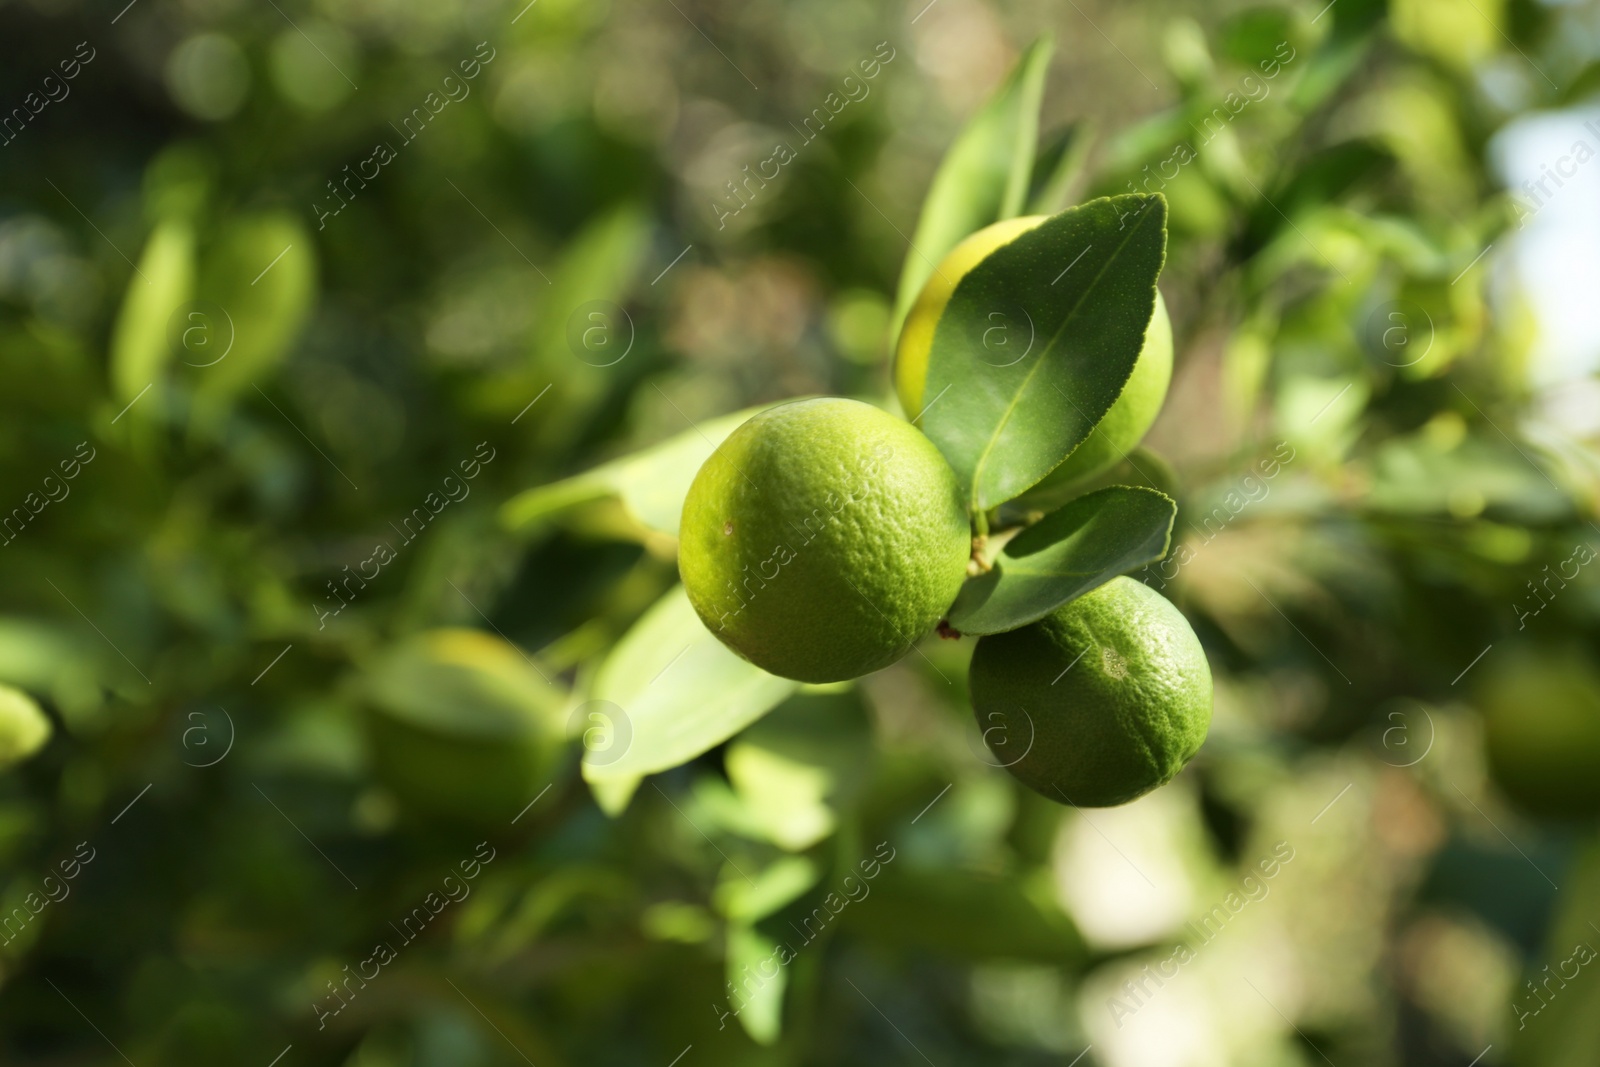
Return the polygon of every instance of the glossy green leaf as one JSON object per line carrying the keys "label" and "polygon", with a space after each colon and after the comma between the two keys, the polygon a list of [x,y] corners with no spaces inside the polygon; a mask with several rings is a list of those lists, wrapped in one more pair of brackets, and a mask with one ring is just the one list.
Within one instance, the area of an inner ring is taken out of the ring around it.
{"label": "glossy green leaf", "polygon": [[935,332],[924,395],[930,398],[921,425],[955,469],[973,511],[984,511],[1015,497],[1042,479],[1087,437],[1119,395],[1136,362],[1154,306],[1155,284],[1165,258],[1165,199],[1131,194],[1096,200],[1059,214],[993,252],[959,282]]}
{"label": "glossy green leaf", "polygon": [[747,419],[764,408],[757,407],[718,417],[651,447],[610,462],[573,477],[525,491],[503,505],[500,517],[507,527],[521,531],[583,504],[610,497],[619,497],[630,515],[644,528],[676,537],[684,499],[696,473],[720,443]]}
{"label": "glossy green leaf", "polygon": [[1046,146],[1040,150],[1035,165],[1025,214],[1056,214],[1070,205],[1070,194],[1082,178],[1095,137],[1093,127],[1086,121],[1067,126],[1053,135]]}
{"label": "glossy green leaf", "polygon": [[[549,383],[550,391],[528,415],[528,432],[541,442],[556,443],[588,420],[605,395],[634,371],[629,359],[637,360],[637,329],[632,315],[622,306],[650,247],[651,220],[633,204],[596,219],[576,235],[549,274],[549,284],[538,293],[539,311],[535,321],[531,362],[538,389]],[[521,408],[513,402],[507,409]]]}
{"label": "glossy green leaf", "polygon": [[112,332],[110,351],[111,380],[116,398],[123,404],[130,403],[163,375],[172,358],[168,329],[174,315],[192,295],[195,273],[195,234],[189,222],[173,220],[158,224],[148,240],[135,273],[131,278]]}
{"label": "glossy green leaf", "polygon": [[1076,499],[1016,536],[1004,549],[990,572],[966,582],[949,615],[952,626],[966,634],[990,634],[1012,630],[1042,618],[1062,605],[1118,575],[1162,557],[1167,550],[1176,513],[1175,501],[1161,493],[1139,487],[1111,486]]}
{"label": "glossy green leaf", "polygon": [[51,723],[30,695],[12,687],[0,685],[0,771],[30,757],[46,744],[52,733]]}
{"label": "glossy green leaf", "polygon": [[624,806],[632,790],[616,783],[638,783],[644,776],[677,766],[716,746],[755,721],[793,692],[798,683],[771,675],[734,654],[703,626],[681,586],[677,586],[656,603],[616,645],[596,673],[590,699],[602,702],[614,734],[605,746],[587,749],[581,770],[586,781],[611,783],[603,794],[613,812]]}
{"label": "glossy green leaf", "polygon": [[935,266],[960,240],[989,224],[1018,215],[1023,208],[1033,167],[1038,134],[1039,105],[1054,41],[1042,36],[1024,53],[1004,83],[972,118],[945,155],[931,185],[903,266],[896,297],[893,324],[895,334]]}

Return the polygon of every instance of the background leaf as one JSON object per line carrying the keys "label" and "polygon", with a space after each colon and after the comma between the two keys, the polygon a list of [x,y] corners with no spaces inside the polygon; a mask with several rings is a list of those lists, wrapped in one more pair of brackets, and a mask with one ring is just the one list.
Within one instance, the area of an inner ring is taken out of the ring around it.
{"label": "background leaf", "polygon": [[1511,1063],[1518,1067],[1581,1067],[1600,1061],[1600,972],[1600,936],[1594,904],[1600,892],[1600,842],[1591,837],[1576,856],[1571,870],[1562,877],[1562,888],[1543,950],[1525,969],[1535,992],[1525,984],[1515,987],[1511,1009],[1518,1024],[1512,1031]]}
{"label": "background leaf", "polygon": [[897,333],[913,302],[940,260],[966,236],[994,222],[1015,216],[1022,210],[1032,172],[1038,134],[1038,114],[1054,40],[1045,35],[1033,43],[995,94],[972,118],[944,156],[925,200],[911,246],[904,261],[895,303],[892,333]]}
{"label": "background leaf", "polygon": [[[996,250],[959,282],[938,324],[930,354],[923,428],[955,469],[974,511],[984,511],[1017,496],[1054,469],[1092,430],[1119,395],[1137,359],[1154,305],[1155,283],[1165,257],[1165,202],[1160,196],[1124,195],[1095,201],[1061,213]],[[1007,333],[1004,349],[987,345],[997,327]],[[1025,329],[1022,356],[1015,356],[1018,329]]]}
{"label": "background leaf", "polygon": [[[208,409],[219,408],[233,396],[272,375],[297,340],[313,308],[317,284],[317,267],[313,241],[303,225],[294,217],[282,212],[244,216],[230,222],[203,257],[197,295],[225,309],[231,330],[231,350],[213,366],[199,367],[197,392]],[[208,355],[194,360],[199,365],[214,357]]]}
{"label": "background leaf", "polygon": [[1048,515],[1008,543],[990,572],[967,581],[950,612],[951,625],[966,634],[990,634],[1012,630],[1042,618],[1062,605],[1118,575],[1162,557],[1168,549],[1177,504],[1162,493],[1138,487],[1111,486],[1080,497]]}
{"label": "background leaf", "polygon": [[124,404],[130,403],[163,375],[172,357],[168,336],[171,317],[191,296],[195,273],[195,236],[193,226],[185,220],[169,220],[155,227],[140,257],[140,265],[128,282],[127,290],[113,329],[110,355],[111,377],[115,397]]}
{"label": "background leaf", "polygon": [[765,404],[713,419],[667,440],[572,477],[521,492],[502,506],[502,521],[511,529],[524,529],[550,519],[571,508],[611,496],[619,497],[631,516],[645,529],[677,537],[684,499],[701,466],[734,429],[765,408]]}
{"label": "background leaf", "polygon": [[1034,165],[1026,211],[1030,215],[1059,213],[1071,204],[1070,198],[1084,175],[1090,151],[1095,142],[1094,129],[1089,123],[1079,121],[1056,132],[1039,152]]}

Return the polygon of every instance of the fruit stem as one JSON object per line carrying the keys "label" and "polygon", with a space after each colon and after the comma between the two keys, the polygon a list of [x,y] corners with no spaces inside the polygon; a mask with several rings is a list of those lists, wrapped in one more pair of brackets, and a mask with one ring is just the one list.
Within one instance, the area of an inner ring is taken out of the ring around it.
{"label": "fruit stem", "polygon": [[973,536],[971,544],[971,553],[967,568],[968,577],[974,577],[987,573],[992,569],[992,563],[988,556],[988,543],[987,535],[980,533]]}

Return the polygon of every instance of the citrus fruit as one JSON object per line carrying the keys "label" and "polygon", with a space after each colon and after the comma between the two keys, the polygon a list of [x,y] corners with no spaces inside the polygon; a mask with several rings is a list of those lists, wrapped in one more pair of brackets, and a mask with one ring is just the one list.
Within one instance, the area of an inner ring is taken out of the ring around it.
{"label": "citrus fruit", "polygon": [[364,718],[369,754],[378,777],[417,813],[487,825],[512,818],[539,791],[564,748],[563,696],[513,644],[477,630],[449,628],[423,631],[387,649],[368,662],[359,689],[366,712]]}
{"label": "citrus fruit", "polygon": [[1212,677],[1200,643],[1182,614],[1160,594],[1129,577],[1118,577],[1078,598],[1035,624],[979,639],[971,664],[970,689],[979,727],[997,761],[1028,787],[1051,799],[1083,808],[1123,804],[1171,780],[1199,749],[1206,735],[1212,712]]}
{"label": "citrus fruit", "polygon": [[[1082,480],[1109,468],[1137,446],[1156,418],[1170,383],[1173,354],[1172,326],[1159,290],[1141,351],[1127,383],[1094,432],[1036,488],[1046,489]],[[961,278],[995,250],[1047,220],[1048,216],[1027,216],[1000,221],[970,235],[949,252],[925,284],[906,319],[896,346],[894,373],[897,394],[908,417],[914,418],[922,412],[930,352],[937,323]]]}
{"label": "citrus fruit", "polygon": [[679,563],[686,593],[704,624],[736,653],[773,674],[813,683],[847,680],[890,665],[939,622],[959,591],[971,551],[970,530],[953,471],[933,444],[909,423],[859,401],[820,397],[782,405],[756,415],[733,432],[699,470],[686,497],[681,524]]}
{"label": "citrus fruit", "polygon": [[1487,662],[1476,695],[1485,719],[1485,748],[1491,777],[1509,798],[1531,814],[1549,818],[1590,817],[1600,811],[1600,674],[1577,648],[1514,647],[1492,653],[1496,658]]}

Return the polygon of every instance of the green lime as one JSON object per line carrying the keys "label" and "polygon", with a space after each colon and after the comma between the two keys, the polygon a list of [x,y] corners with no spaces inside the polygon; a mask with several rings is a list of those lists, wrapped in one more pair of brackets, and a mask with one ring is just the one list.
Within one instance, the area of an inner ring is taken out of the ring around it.
{"label": "green lime", "polygon": [[[1170,319],[1159,291],[1138,360],[1119,397],[1088,438],[1035,488],[1044,489],[1084,480],[1112,466],[1138,445],[1158,414],[1167,393],[1172,371],[1173,343]],[[959,281],[992,252],[1047,220],[1048,216],[1027,216],[997,222],[963,239],[941,262],[923,288],[906,319],[897,343],[894,370],[895,388],[908,417],[914,417],[922,411],[929,358],[935,328]]]}
{"label": "green lime", "polygon": [[380,653],[367,663],[360,689],[368,712],[364,716],[369,752],[377,776],[404,801],[419,812],[458,821],[486,824],[510,819],[544,786],[565,745],[562,711],[566,698],[516,647],[498,637],[477,630],[448,628],[420,632]]}
{"label": "green lime", "polygon": [[921,413],[930,352],[936,326],[959,281],[993,251],[1047,220],[1048,216],[1039,215],[1014,218],[995,223],[964,238],[944,257],[925,283],[906,318],[897,341],[894,365],[895,388],[908,419]]}
{"label": "green lime", "polygon": [[1129,577],[1117,577],[1025,628],[980,638],[971,663],[970,690],[980,729],[997,761],[1028,787],[1051,799],[1082,807],[1112,806],[1130,801],[1171,780],[1199,749],[1206,735],[1212,712],[1212,680],[1203,648],[1183,615],[1160,594]]}
{"label": "green lime", "polygon": [[1477,700],[1485,720],[1485,747],[1491,778],[1512,801],[1531,814],[1548,818],[1591,817],[1600,811],[1600,674],[1580,650],[1514,647],[1489,653],[1477,691]]}
{"label": "green lime", "polygon": [[1129,379],[1115,402],[1088,437],[1054,470],[1039,483],[1036,489],[1046,489],[1084,480],[1104,471],[1122,460],[1136,448],[1156,419],[1166,396],[1171,377],[1173,361],[1173,339],[1170,318],[1158,290],[1142,348]]}
{"label": "green lime", "polygon": [[970,530],[953,471],[933,444],[909,423],[861,402],[835,397],[787,403],[756,415],[734,431],[701,468],[688,493],[681,522],[679,567],[689,599],[708,628],[739,655],[771,673],[806,682],[835,682],[861,676],[891,664],[940,621],[961,588],[971,550]]}

